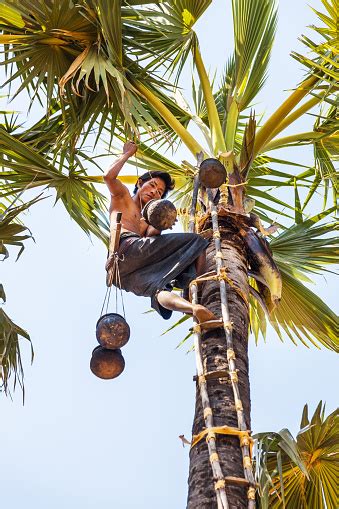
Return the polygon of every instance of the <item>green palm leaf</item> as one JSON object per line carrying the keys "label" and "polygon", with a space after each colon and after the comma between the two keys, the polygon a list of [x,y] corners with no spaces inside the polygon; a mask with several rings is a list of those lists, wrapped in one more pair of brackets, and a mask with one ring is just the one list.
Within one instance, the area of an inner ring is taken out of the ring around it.
{"label": "green palm leaf", "polygon": [[308,474],[307,469],[298,449],[297,443],[291,434],[288,429],[283,429],[278,432],[265,432],[259,433],[253,436],[255,445],[255,476],[259,485],[260,495],[260,509],[270,509],[270,493],[274,488],[277,494],[277,498],[282,501],[283,507],[285,507],[285,485],[283,475],[283,470],[282,457],[284,454],[284,460],[297,468],[308,478]]}
{"label": "green palm leaf", "polygon": [[274,149],[292,147],[292,146],[313,145],[314,151],[315,167],[316,171],[314,180],[304,203],[303,208],[305,208],[311,198],[319,188],[320,184],[324,183],[324,207],[325,209],[329,184],[331,184],[333,191],[333,202],[335,207],[337,200],[337,170],[333,164],[338,158],[338,134],[339,130],[338,109],[338,101],[337,99],[324,115],[320,114],[316,119],[313,131],[298,134],[276,139],[266,145],[265,150],[266,152]]}
{"label": "green palm leaf", "polygon": [[291,227],[285,230],[279,235],[271,240],[270,245],[275,260],[281,271],[288,273],[289,275],[301,278],[304,273],[320,273],[327,270],[326,266],[330,264],[336,264],[339,260],[339,243],[338,236],[331,237],[327,236],[338,231],[338,223],[334,222],[319,224],[324,218],[336,210],[332,208]]}
{"label": "green palm leaf", "polygon": [[[13,391],[15,390],[17,382],[23,391],[23,399],[24,397],[24,375],[20,350],[20,337],[25,339],[31,342],[29,335],[26,331],[14,323],[4,311],[3,309],[0,309],[0,390],[4,391],[6,395],[11,394],[11,386]],[[5,302],[6,298],[2,284],[1,286],[0,298]],[[33,349],[31,344],[31,361],[33,361]]]}
{"label": "green palm leaf", "polygon": [[[311,282],[307,274],[314,273],[320,273],[327,269],[327,265],[338,263],[339,255],[339,248],[338,237],[329,237],[328,234],[338,229],[337,223],[316,224],[334,210],[330,209],[305,221],[294,225],[284,231],[270,242],[274,260],[279,268],[282,278],[282,298],[280,303],[269,318],[271,324],[283,341],[282,331],[295,343],[299,341],[306,346],[310,343],[316,346],[321,345],[335,351],[339,350],[338,334],[339,330],[338,318],[332,310],[314,293],[305,286],[301,281]],[[252,299],[251,323],[252,329],[257,339],[260,330],[264,336],[266,332],[266,318],[259,308],[260,304]]]}
{"label": "green palm leaf", "polygon": [[131,60],[134,54],[133,47],[138,44],[138,38],[128,33],[128,27],[124,27],[124,21],[129,20],[131,9],[124,7],[120,7],[118,2],[108,3],[103,0],[83,1],[78,3],[61,0],[54,2],[36,1],[32,3],[27,0],[11,2],[7,0],[5,6],[10,5],[10,12],[4,8],[0,17],[0,28],[3,33],[0,37],[0,43],[5,45],[5,58],[3,62],[7,69],[16,66],[16,71],[11,73],[5,85],[10,84],[18,78],[22,81],[16,95],[25,89],[30,92],[32,102],[36,98],[41,101],[40,94],[47,94],[47,110],[54,99],[58,100],[63,111],[63,119],[66,125],[64,139],[69,141],[72,136],[79,137],[86,125],[86,130],[96,123],[102,128],[110,113],[114,120],[112,128],[117,122],[124,126],[128,134],[137,133],[140,127],[146,129],[158,129],[156,122],[147,111],[130,81],[140,79],[146,86],[157,82],[150,73],[146,74],[136,61]]}
{"label": "green palm leaf", "polygon": [[87,234],[91,233],[107,243],[108,224],[105,215],[105,198],[95,188],[87,176],[83,174],[83,170],[78,170],[74,167],[70,168],[68,176],[56,169],[52,162],[28,145],[10,135],[0,128],[0,146],[1,150],[0,164],[5,170],[0,172],[1,188],[4,195],[12,195],[20,192],[28,188],[43,187],[44,189],[54,188],[56,192],[56,198],[61,200],[70,215]]}
{"label": "green palm leaf", "polygon": [[338,353],[339,349],[338,335],[339,329],[337,315],[314,293],[294,277],[289,276],[286,272],[282,272],[282,298],[280,303],[270,318],[270,322],[282,341],[283,339],[282,330],[295,344],[299,341],[307,347],[309,343],[319,348],[319,344]]}
{"label": "green palm leaf", "polygon": [[30,208],[34,204],[43,199],[40,195],[32,200],[15,207],[13,206],[5,207],[4,203],[0,203],[0,255],[4,256],[3,260],[9,257],[9,253],[7,247],[10,246],[15,246],[20,248],[16,259],[18,259],[24,250],[24,245],[23,241],[33,237],[29,229],[21,223],[18,219],[19,214]]}
{"label": "green palm leaf", "polygon": [[[284,449],[281,454],[281,478],[276,471],[276,458],[266,453],[266,467],[271,476],[273,486],[271,487],[268,507],[272,509],[306,509],[310,508],[329,509],[337,506],[337,495],[338,451],[338,409],[325,418],[325,409],[321,401],[310,420],[308,416],[308,406],[305,405],[301,422],[301,429],[297,436],[296,443],[299,454],[303,461],[304,468],[289,455]],[[284,488],[284,502],[280,494],[280,488],[283,484]]]}
{"label": "green palm leaf", "polygon": [[277,22],[277,14],[276,5],[274,0],[265,0],[261,2],[254,0],[233,0],[232,4],[233,10],[235,51],[234,56],[234,74],[232,78],[232,86],[229,92],[229,96],[234,96],[240,111],[247,107],[262,88],[265,83],[271,50],[273,45]]}
{"label": "green palm leaf", "polygon": [[130,18],[126,23],[130,37],[138,41],[139,47],[131,48],[137,58],[148,60],[147,69],[155,69],[164,64],[171,72],[177,67],[177,78],[178,78],[188,57],[194,46],[196,39],[196,35],[192,28],[196,22],[205,11],[211,3],[211,0],[204,0],[197,2],[193,0],[169,0],[146,10],[137,9],[132,12]]}
{"label": "green palm leaf", "polygon": [[311,73],[320,77],[330,83],[330,85],[336,86],[339,78],[338,65],[338,57],[339,41],[338,34],[339,14],[337,0],[321,0],[325,9],[325,13],[313,9],[318,16],[320,20],[325,26],[319,27],[311,26],[317,35],[321,35],[322,40],[319,44],[304,35],[301,38],[301,40],[307,48],[308,51],[317,55],[312,59],[293,51],[291,55],[309,69]]}
{"label": "green palm leaf", "polygon": [[226,77],[225,82],[228,88],[223,101],[227,106],[227,117],[225,135],[227,150],[233,150],[238,126],[239,113],[249,106],[251,102],[261,89],[265,83],[268,64],[276,30],[277,14],[275,0],[264,0],[260,2],[253,0],[233,0],[232,5],[233,9],[234,39],[235,46],[234,57],[229,63],[226,72],[234,71],[232,75]]}

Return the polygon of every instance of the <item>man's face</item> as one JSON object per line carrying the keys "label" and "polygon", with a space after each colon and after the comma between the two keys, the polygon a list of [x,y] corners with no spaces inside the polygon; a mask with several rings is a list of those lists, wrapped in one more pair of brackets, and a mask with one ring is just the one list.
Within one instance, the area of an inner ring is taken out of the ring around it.
{"label": "man's face", "polygon": [[164,193],[166,189],[165,182],[161,178],[155,177],[146,182],[142,184],[138,191],[139,196],[143,205],[151,200],[156,199],[160,199]]}

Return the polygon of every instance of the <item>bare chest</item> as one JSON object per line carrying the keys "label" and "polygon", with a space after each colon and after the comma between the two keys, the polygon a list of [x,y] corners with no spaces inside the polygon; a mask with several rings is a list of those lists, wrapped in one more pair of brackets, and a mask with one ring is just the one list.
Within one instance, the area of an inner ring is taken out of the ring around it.
{"label": "bare chest", "polygon": [[136,233],[142,236],[144,236],[148,226],[144,219],[142,218],[140,210],[131,198],[130,200],[123,202],[122,200],[118,202],[113,200],[113,203],[111,203],[110,212],[110,219],[111,223],[116,221],[116,216],[117,212],[122,212],[122,231],[131,231]]}

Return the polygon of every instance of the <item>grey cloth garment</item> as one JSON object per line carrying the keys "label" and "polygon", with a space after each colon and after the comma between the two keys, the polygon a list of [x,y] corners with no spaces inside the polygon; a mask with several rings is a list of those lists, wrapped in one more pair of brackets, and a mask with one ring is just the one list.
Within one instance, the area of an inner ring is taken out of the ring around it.
{"label": "grey cloth garment", "polygon": [[149,237],[141,237],[136,234],[125,232],[121,235],[119,250],[118,251],[121,288],[140,296],[150,297],[152,307],[165,319],[169,319],[173,313],[159,304],[157,298],[157,293],[162,290],[172,291],[173,287],[185,289],[196,276],[195,260],[206,248],[209,242],[195,233],[175,233]]}

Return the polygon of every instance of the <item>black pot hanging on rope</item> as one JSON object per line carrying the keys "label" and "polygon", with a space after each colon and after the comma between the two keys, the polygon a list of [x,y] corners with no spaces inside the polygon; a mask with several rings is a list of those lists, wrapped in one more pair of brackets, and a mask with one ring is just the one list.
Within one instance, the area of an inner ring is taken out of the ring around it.
{"label": "black pot hanging on rope", "polygon": [[218,160],[213,158],[208,158],[203,161],[200,165],[199,172],[199,178],[200,182],[204,187],[209,188],[218,188],[226,182],[227,175],[226,170],[222,163]]}
{"label": "black pot hanging on rope", "polygon": [[120,350],[120,349],[113,350],[104,348],[99,346],[93,350],[91,359],[90,364],[90,368],[93,374],[102,379],[113,379],[119,376],[123,371],[125,367],[125,362]]}
{"label": "black pot hanging on rope", "polygon": [[158,230],[161,231],[171,228],[175,223],[177,216],[177,212],[175,207],[172,202],[168,200],[161,199],[159,200],[151,200],[146,204],[142,210],[142,215],[146,222]]}
{"label": "black pot hanging on rope", "polygon": [[100,345],[105,348],[113,350],[118,349],[122,347],[128,342],[130,335],[130,328],[127,322],[124,317],[117,313],[109,313],[100,317],[96,325],[96,337]]}

